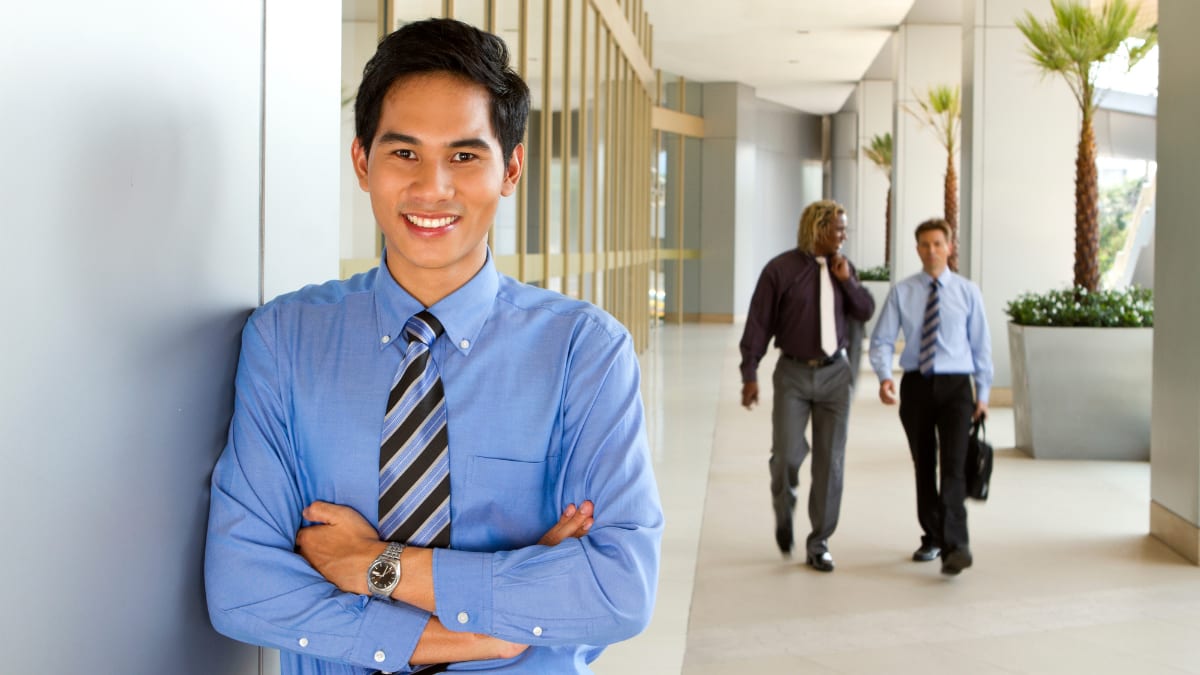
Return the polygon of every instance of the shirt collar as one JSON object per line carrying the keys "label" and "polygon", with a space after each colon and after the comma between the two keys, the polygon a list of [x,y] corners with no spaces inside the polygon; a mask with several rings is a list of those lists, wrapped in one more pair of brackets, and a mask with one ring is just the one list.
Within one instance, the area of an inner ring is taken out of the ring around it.
{"label": "shirt collar", "polygon": [[[475,341],[489,315],[499,289],[499,277],[489,247],[484,265],[467,283],[428,309],[444,327],[446,337],[454,347],[465,355],[474,347]],[[380,350],[387,348],[391,343],[402,339],[404,325],[411,316],[426,308],[398,284],[388,271],[385,251],[376,272],[374,290]]]}
{"label": "shirt collar", "polygon": [[[940,286],[945,287],[955,275],[947,266],[943,270],[940,276],[936,278]],[[920,273],[924,285],[928,286],[935,278],[923,269]]]}

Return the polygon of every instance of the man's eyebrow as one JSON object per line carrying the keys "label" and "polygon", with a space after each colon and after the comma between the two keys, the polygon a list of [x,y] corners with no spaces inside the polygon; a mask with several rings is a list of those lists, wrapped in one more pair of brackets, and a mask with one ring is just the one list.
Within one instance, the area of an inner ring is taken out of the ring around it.
{"label": "man's eyebrow", "polygon": [[[378,143],[383,144],[390,144],[397,143],[418,146],[423,145],[416,137],[402,133],[389,131],[382,134],[379,139]],[[450,142],[447,146],[452,149],[465,149],[489,150],[492,148],[487,141],[481,138],[476,137],[472,138],[467,138]]]}

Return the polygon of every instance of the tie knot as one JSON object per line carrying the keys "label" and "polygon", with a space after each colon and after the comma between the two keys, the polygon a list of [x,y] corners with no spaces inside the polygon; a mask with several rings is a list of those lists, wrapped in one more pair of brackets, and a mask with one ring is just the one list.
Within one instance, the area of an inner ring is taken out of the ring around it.
{"label": "tie knot", "polygon": [[940,281],[936,278],[931,281],[930,285],[931,291],[937,291],[940,286]]}
{"label": "tie knot", "polygon": [[428,346],[432,344],[436,338],[444,332],[444,328],[436,318],[427,311],[422,311],[409,319],[404,327],[410,343],[415,339]]}
{"label": "tie knot", "polygon": [[827,265],[827,260],[825,256],[815,256],[815,260],[816,260],[819,266],[823,267]]}

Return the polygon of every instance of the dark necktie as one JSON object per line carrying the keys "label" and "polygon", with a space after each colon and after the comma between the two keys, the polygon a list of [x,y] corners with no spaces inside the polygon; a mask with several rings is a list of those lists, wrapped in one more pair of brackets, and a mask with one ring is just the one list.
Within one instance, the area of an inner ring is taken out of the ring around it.
{"label": "dark necktie", "polygon": [[380,457],[380,491],[379,512],[380,534],[384,539],[426,547],[448,548],[450,544],[450,487],[446,409],[442,383],[436,367],[430,357],[430,347],[444,329],[431,313],[423,311],[409,319],[405,327],[408,345],[388,399]]}
{"label": "dark necktie", "polygon": [[919,371],[924,377],[932,377],[934,370],[934,358],[936,350],[936,340],[940,323],[939,300],[939,283],[935,278],[930,285],[930,291],[925,310],[920,344]]}

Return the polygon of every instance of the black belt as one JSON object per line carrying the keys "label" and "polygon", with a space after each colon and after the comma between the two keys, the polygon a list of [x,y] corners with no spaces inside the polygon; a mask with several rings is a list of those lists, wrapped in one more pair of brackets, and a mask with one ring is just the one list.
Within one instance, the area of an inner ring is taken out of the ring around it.
{"label": "black belt", "polygon": [[844,350],[839,349],[834,355],[828,357],[817,359],[805,359],[797,357],[781,352],[782,357],[788,360],[808,367],[817,368],[822,368],[833,364],[844,358]]}
{"label": "black belt", "polygon": [[[449,663],[444,663],[428,667],[424,669],[416,671],[416,675],[426,675],[445,672],[448,667]],[[376,671],[371,675],[383,675],[383,671]]]}

